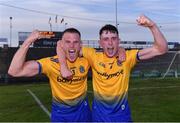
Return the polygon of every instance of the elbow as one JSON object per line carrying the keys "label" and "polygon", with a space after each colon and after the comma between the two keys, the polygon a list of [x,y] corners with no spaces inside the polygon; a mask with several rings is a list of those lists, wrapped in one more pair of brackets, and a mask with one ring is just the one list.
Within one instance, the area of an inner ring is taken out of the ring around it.
{"label": "elbow", "polygon": [[164,54],[168,52],[169,49],[167,45],[164,52]]}
{"label": "elbow", "polygon": [[8,74],[13,77],[18,77],[18,76],[17,72],[13,70],[10,68],[9,67]]}
{"label": "elbow", "polygon": [[159,44],[155,44],[154,46],[157,51],[159,55],[162,55],[168,52],[169,49],[168,48],[167,41],[162,42],[164,43]]}
{"label": "elbow", "polygon": [[166,44],[163,49],[163,53],[162,51],[163,54],[167,53],[169,49],[168,46],[167,41]]}
{"label": "elbow", "polygon": [[15,73],[10,69],[9,68],[8,73],[9,75],[15,77]]}
{"label": "elbow", "polygon": [[159,52],[161,56],[162,55],[168,52],[168,49],[169,51],[167,44],[166,46],[159,48]]}

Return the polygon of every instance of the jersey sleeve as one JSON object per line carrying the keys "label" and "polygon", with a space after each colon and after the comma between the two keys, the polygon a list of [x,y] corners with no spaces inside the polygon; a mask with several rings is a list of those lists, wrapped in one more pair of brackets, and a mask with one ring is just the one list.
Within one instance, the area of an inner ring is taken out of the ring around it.
{"label": "jersey sleeve", "polygon": [[50,61],[48,60],[51,58],[43,58],[38,60],[37,61],[37,62],[39,65],[38,64],[39,68],[39,74],[42,73],[48,75],[49,75],[49,71],[48,68],[49,70],[49,65]]}
{"label": "jersey sleeve", "polygon": [[133,68],[136,64],[138,60],[138,54],[139,50],[129,50],[131,51],[127,51],[126,54],[129,67],[129,68]]}
{"label": "jersey sleeve", "polygon": [[94,48],[84,47],[82,49],[83,57],[85,57],[88,61],[91,66],[93,64],[93,60],[95,57],[95,52],[96,52]]}

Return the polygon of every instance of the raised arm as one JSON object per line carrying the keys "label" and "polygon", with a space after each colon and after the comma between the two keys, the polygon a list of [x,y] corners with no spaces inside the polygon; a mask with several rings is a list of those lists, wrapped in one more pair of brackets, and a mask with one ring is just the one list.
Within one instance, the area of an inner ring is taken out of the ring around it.
{"label": "raised arm", "polygon": [[30,45],[38,39],[41,38],[41,37],[38,31],[36,30],[34,31],[30,34],[30,35],[24,42],[22,45],[15,54],[13,58],[9,68],[8,73],[9,74],[12,76],[17,77],[26,77],[33,76],[37,74],[38,74],[38,64],[37,62],[32,60],[30,61],[25,62],[26,57],[27,53],[28,50]]}
{"label": "raised arm", "polygon": [[141,16],[137,19],[137,21],[138,25],[149,28],[152,33],[152,34],[154,38],[154,43],[152,47],[146,48],[139,51],[138,55],[140,60],[150,59],[151,58],[158,55],[161,55],[167,52],[168,50],[167,42],[165,38],[161,32],[156,24],[151,20],[147,17],[143,15]]}

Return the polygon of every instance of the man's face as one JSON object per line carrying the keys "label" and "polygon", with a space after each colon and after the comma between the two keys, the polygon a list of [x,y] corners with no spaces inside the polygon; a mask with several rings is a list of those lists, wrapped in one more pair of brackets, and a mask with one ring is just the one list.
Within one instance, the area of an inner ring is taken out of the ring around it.
{"label": "man's face", "polygon": [[63,46],[63,48],[65,52],[66,57],[70,62],[74,62],[77,58],[79,54],[81,46],[81,42],[80,37],[78,34],[79,33],[73,33],[68,32],[64,33],[64,34],[62,38]]}
{"label": "man's face", "polygon": [[115,33],[108,31],[103,31],[101,35],[100,36],[100,42],[99,40],[100,45],[103,49],[105,54],[109,57],[110,57],[110,58],[115,56],[117,54],[119,47],[119,38],[117,33]]}

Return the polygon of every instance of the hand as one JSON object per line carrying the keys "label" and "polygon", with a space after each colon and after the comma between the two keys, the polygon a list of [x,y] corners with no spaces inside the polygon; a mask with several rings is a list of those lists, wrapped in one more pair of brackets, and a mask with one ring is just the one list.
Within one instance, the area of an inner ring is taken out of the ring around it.
{"label": "hand", "polygon": [[137,21],[138,25],[140,25],[146,27],[153,27],[155,24],[153,21],[144,15],[142,15],[138,17],[136,21]]}
{"label": "hand", "polygon": [[118,63],[120,63],[120,64],[126,60],[126,53],[125,49],[120,47],[119,49],[118,56]]}
{"label": "hand", "polygon": [[37,30],[33,30],[35,31],[31,31],[33,32],[30,34],[26,40],[31,43],[35,42],[37,39],[46,38],[45,35],[39,34],[41,33]]}
{"label": "hand", "polygon": [[68,68],[63,65],[61,65],[60,70],[60,71],[62,78],[65,78],[69,80],[73,78],[73,74],[72,73]]}
{"label": "hand", "polygon": [[[63,47],[62,40],[59,40],[57,43],[56,50],[57,56],[58,54],[58,59],[61,67],[63,65],[67,66],[66,61],[66,54],[64,50],[63,51]],[[62,65],[61,66],[61,64],[62,64]]]}
{"label": "hand", "polygon": [[56,51],[60,50],[61,52],[61,49],[64,50],[63,41],[62,40],[58,40],[57,44]]}

